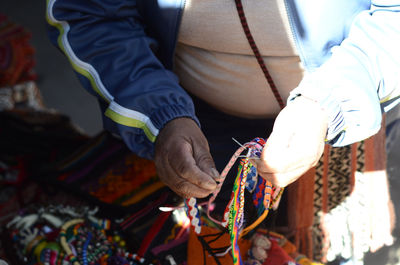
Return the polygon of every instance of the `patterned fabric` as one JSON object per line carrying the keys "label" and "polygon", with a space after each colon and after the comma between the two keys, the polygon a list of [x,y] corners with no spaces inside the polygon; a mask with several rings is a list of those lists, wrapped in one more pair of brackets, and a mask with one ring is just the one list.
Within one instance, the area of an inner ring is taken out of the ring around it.
{"label": "patterned fabric", "polygon": [[[387,182],[385,151],[385,133],[383,128],[378,134],[362,142],[345,147],[337,148],[326,146],[324,153],[316,167],[308,172],[289,188],[289,205],[293,204],[295,206],[289,206],[289,226],[294,235],[294,241],[301,252],[317,260],[325,262],[343,258],[348,259],[355,264],[362,264],[365,251],[375,251],[385,245],[391,245],[393,241],[391,233],[393,227],[394,215]],[[309,194],[313,190],[313,195]]]}
{"label": "patterned fabric", "polygon": [[20,26],[9,21],[6,16],[0,14],[0,87],[7,86],[12,86],[27,81],[35,80],[37,75],[33,72],[34,60],[34,48],[28,43],[31,37],[30,33]]}
{"label": "patterned fabric", "polygon": [[84,196],[91,201],[105,205],[116,207],[120,209],[127,209],[131,206],[140,209],[137,203],[143,202],[145,198],[150,201],[157,198],[165,189],[165,185],[157,178],[154,162],[141,158],[131,153],[126,147],[123,142],[106,132],[103,132],[98,135],[90,139],[83,145],[76,149],[74,153],[55,163],[47,172],[39,178]]}
{"label": "patterned fabric", "polygon": [[36,110],[44,110],[44,106],[42,97],[39,90],[36,85],[34,81],[30,81],[11,86],[0,87],[0,111],[9,110],[16,108],[28,108]]}
{"label": "patterned fabric", "polygon": [[[326,251],[323,246],[327,243],[324,241],[324,235],[321,226],[323,226],[323,217],[322,213],[334,208],[342,202],[346,197],[350,195],[350,179],[351,167],[350,163],[351,159],[351,147],[331,148],[327,146],[324,155],[320,160],[316,168],[314,192],[314,221],[312,229],[313,231],[313,239],[315,242],[313,253],[315,259],[320,260],[323,258],[322,252]],[[327,188],[328,196],[324,198],[324,156],[328,156],[327,183]],[[326,198],[327,202],[324,201]]]}
{"label": "patterned fabric", "polygon": [[323,235],[321,229],[320,230],[321,224],[321,219],[319,214],[322,209],[323,184],[323,178],[322,180],[323,172],[323,163],[322,158],[318,163],[316,167],[315,183],[314,190],[314,222],[312,226],[312,231],[314,247],[313,254],[315,259],[321,260],[322,259],[321,255],[324,243],[323,240]]}

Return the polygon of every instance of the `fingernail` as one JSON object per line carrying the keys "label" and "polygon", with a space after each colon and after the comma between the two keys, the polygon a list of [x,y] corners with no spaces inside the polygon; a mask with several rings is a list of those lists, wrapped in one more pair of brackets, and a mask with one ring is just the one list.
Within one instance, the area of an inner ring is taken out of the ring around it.
{"label": "fingernail", "polygon": [[219,173],[215,168],[211,168],[211,172],[212,176],[215,180],[220,180],[221,178],[220,174]]}
{"label": "fingernail", "polygon": [[211,190],[215,189],[217,185],[216,182],[212,181],[208,181],[204,184],[207,184],[203,187],[210,190]]}

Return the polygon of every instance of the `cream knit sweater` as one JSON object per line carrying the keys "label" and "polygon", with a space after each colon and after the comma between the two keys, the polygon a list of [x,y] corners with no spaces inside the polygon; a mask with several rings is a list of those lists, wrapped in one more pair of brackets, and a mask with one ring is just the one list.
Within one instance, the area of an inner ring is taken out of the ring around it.
{"label": "cream knit sweater", "polygon": [[[187,0],[185,7],[179,34],[175,60],[175,71],[178,75],[184,88],[221,110],[234,115],[251,118],[270,117],[276,115],[279,111],[279,107],[261,70],[251,50],[241,26],[234,0]],[[303,69],[300,62],[291,32],[283,0],[242,0],[245,13],[254,38],[269,71],[282,97],[285,101],[290,91],[297,86],[303,76]]]}

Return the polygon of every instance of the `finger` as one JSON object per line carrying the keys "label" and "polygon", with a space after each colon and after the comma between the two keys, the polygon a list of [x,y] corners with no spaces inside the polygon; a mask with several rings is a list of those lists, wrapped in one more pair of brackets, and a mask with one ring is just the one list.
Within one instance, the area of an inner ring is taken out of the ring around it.
{"label": "finger", "polygon": [[191,145],[188,143],[186,143],[177,148],[176,152],[169,157],[169,164],[174,171],[176,175],[196,186],[202,189],[207,190],[211,192],[216,189],[217,185],[213,178],[209,175],[202,171],[196,164],[195,160],[193,156],[193,151]]}
{"label": "finger", "polygon": [[198,143],[194,143],[193,146],[193,156],[196,164],[199,168],[202,171],[213,178],[216,181],[220,181],[224,180],[222,178],[216,169],[216,167],[213,159],[208,148],[205,148],[209,146],[208,145],[204,146],[204,144]]}
{"label": "finger", "polygon": [[[282,173],[297,170],[303,167],[311,167],[317,163],[322,153],[324,143],[313,145],[305,141],[299,136],[292,135],[290,139],[273,139],[264,149],[257,165],[259,170],[273,173],[280,172]],[[279,145],[279,142],[286,142],[286,145]]]}
{"label": "finger", "polygon": [[313,167],[317,164],[319,160],[317,159],[318,160],[313,159],[311,162],[311,160],[299,163],[290,167],[285,167],[282,169],[284,167],[275,166],[271,166],[266,165],[265,161],[259,160],[253,160],[251,161],[253,164],[257,169],[258,174],[269,180],[271,180],[276,183],[279,181],[277,180],[272,179],[272,176],[292,176],[296,174],[300,174],[300,175],[305,172],[309,169]]}
{"label": "finger", "polygon": [[206,190],[199,187],[181,178],[178,178],[174,179],[170,179],[174,182],[169,185],[168,185],[175,193],[184,198],[192,198],[190,197],[199,198],[204,198],[211,194],[210,190]]}
{"label": "finger", "polygon": [[[192,197],[201,198],[207,197],[213,190],[207,189],[202,188],[194,184],[189,182],[185,179],[176,174],[175,170],[169,165],[168,161],[165,161],[163,172],[162,176],[160,174],[160,179],[176,193],[180,196],[184,198],[188,198]],[[163,176],[169,176],[167,177],[162,177]]]}
{"label": "finger", "polygon": [[281,173],[272,173],[268,172],[258,171],[258,174],[265,179],[269,181],[274,185],[278,187],[285,187],[290,184],[294,182],[300,177],[307,172],[310,168],[306,166],[304,166],[289,172]]}

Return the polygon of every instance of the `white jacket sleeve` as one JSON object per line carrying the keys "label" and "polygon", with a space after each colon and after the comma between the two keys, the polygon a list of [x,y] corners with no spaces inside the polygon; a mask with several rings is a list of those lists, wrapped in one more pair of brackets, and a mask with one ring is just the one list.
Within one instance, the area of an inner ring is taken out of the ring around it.
{"label": "white jacket sleeve", "polygon": [[318,69],[306,75],[298,87],[291,92],[288,104],[299,95],[303,95],[320,103],[322,108],[327,111],[329,118],[327,141],[334,146],[344,146],[365,139],[374,134],[380,129],[382,110],[388,110],[399,102],[400,88],[400,1],[388,0],[384,1],[380,0],[373,3],[371,10],[360,13],[355,19],[348,36],[341,44],[332,49],[332,57]]}

